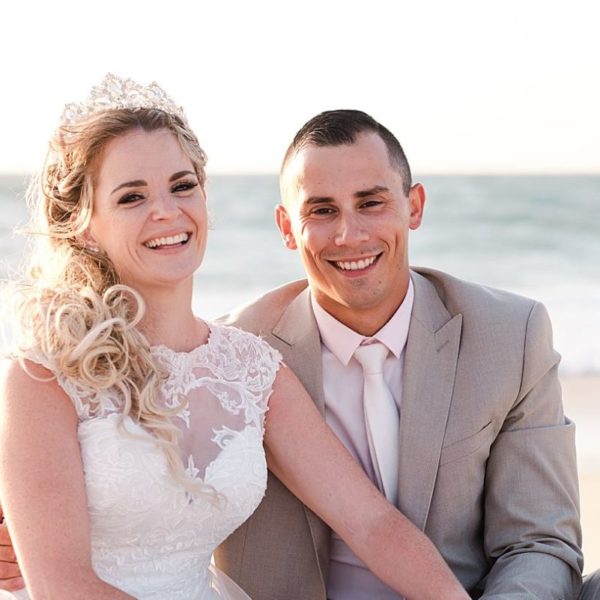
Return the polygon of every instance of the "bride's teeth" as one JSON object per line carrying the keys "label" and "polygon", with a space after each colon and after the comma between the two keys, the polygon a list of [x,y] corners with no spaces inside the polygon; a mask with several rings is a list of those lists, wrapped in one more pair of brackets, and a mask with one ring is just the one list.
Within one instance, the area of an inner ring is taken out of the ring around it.
{"label": "bride's teeth", "polygon": [[146,246],[150,248],[156,248],[162,246],[169,245],[173,245],[185,242],[188,240],[189,236],[187,233],[182,233],[174,236],[162,237],[151,240],[145,243]]}
{"label": "bride's teeth", "polygon": [[335,263],[337,267],[346,270],[359,270],[364,269],[371,265],[375,261],[376,257],[375,256],[367,259],[361,259],[357,261],[341,261]]}

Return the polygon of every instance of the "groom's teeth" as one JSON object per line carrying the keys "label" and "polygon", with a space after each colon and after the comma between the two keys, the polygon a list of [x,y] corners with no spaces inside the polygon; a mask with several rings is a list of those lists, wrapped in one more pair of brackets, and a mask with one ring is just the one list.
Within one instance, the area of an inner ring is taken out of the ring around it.
{"label": "groom's teeth", "polygon": [[373,257],[356,261],[343,261],[335,262],[336,266],[344,270],[357,270],[364,269],[371,265],[375,261],[377,257],[373,255]]}
{"label": "groom's teeth", "polygon": [[150,240],[144,244],[150,248],[155,248],[167,245],[173,245],[185,242],[189,239],[189,235],[186,233],[182,233],[174,236],[162,237]]}

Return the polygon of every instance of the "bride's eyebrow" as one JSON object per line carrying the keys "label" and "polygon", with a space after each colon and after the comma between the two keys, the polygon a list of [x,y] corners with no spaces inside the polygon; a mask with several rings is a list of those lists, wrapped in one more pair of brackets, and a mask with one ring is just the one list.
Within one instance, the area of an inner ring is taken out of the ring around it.
{"label": "bride's eyebrow", "polygon": [[114,189],[112,190],[111,194],[113,194],[123,188],[130,187],[139,187],[146,186],[147,182],[143,180],[132,180],[134,181],[125,182],[119,185]]}
{"label": "bride's eyebrow", "polygon": [[170,183],[171,182],[176,180],[187,175],[192,175],[196,178],[196,173],[192,171],[187,170],[183,170],[175,173],[169,178]]}
{"label": "bride's eyebrow", "polygon": [[[144,180],[132,180],[134,181],[125,182],[119,185],[111,191],[111,195],[124,188],[135,187],[140,187],[147,186],[147,182]],[[175,173],[169,177],[169,181],[171,182],[176,180],[187,175],[192,175],[196,178],[196,172],[188,170],[184,170]]]}

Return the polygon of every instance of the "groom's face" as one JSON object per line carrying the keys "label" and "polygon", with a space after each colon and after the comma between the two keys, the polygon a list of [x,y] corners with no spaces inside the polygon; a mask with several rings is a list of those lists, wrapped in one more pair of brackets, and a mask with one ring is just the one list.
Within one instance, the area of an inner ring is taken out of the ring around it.
{"label": "groom's face", "polygon": [[405,297],[409,279],[408,256],[408,231],[420,226],[424,202],[424,190],[420,184],[413,186],[407,196],[403,190],[402,175],[390,163],[387,147],[377,133],[361,133],[354,144],[320,147],[309,145],[302,149],[291,159],[282,175],[283,204],[277,208],[276,218],[285,243],[289,249],[298,249],[315,299],[329,313],[352,328],[366,335],[373,333],[387,321]]}

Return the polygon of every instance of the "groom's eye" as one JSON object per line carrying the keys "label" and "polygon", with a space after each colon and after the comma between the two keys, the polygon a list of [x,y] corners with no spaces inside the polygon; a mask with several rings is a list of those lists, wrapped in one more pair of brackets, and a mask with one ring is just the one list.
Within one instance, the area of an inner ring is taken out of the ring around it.
{"label": "groom's eye", "polygon": [[330,207],[319,207],[314,209],[311,213],[311,214],[316,215],[327,215],[332,214],[334,213],[334,209]]}
{"label": "groom's eye", "polygon": [[364,208],[370,208],[378,206],[382,204],[381,200],[372,199],[365,202],[361,205]]}

